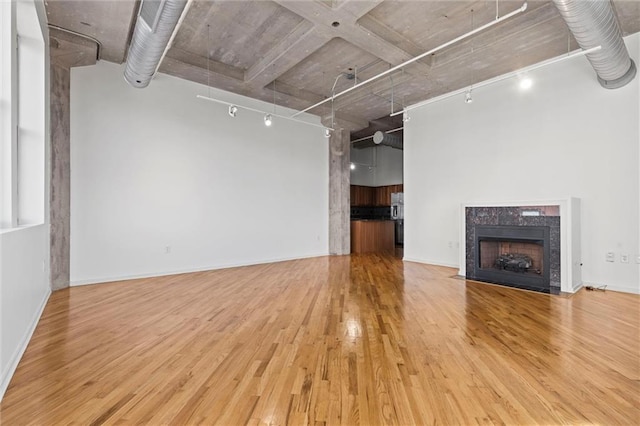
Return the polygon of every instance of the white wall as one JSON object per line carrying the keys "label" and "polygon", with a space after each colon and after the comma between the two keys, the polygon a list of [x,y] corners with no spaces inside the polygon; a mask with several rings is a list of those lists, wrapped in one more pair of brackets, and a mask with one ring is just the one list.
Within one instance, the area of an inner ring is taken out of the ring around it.
{"label": "white wall", "polygon": [[2,264],[0,271],[0,319],[1,323],[0,354],[1,375],[0,380],[0,400],[3,395],[34,330],[46,302],[50,294],[48,275],[48,236],[49,228],[47,224],[0,232],[0,257]]}
{"label": "white wall", "polygon": [[351,171],[351,184],[374,187],[401,184],[403,183],[403,151],[385,146],[377,146],[363,149],[351,149],[351,162],[355,164],[356,168]]}
{"label": "white wall", "polygon": [[[205,86],[161,74],[146,89],[133,89],[124,82],[122,66],[101,62],[95,66],[71,69],[71,283],[77,284],[249,264],[328,254],[328,145],[322,129],[276,118],[271,128],[265,128],[261,114],[241,109],[235,119],[228,115],[226,106],[195,98],[210,93]],[[270,111],[272,105],[212,89],[210,96]],[[278,108],[278,114],[289,114]]]}
{"label": "white wall", "polygon": [[357,185],[375,187],[376,153],[375,147],[372,148],[358,149],[351,148],[350,153],[350,157],[351,163],[355,165],[355,167],[350,174],[350,185]]}
{"label": "white wall", "polygon": [[[640,252],[639,229],[640,208],[639,161],[639,77],[623,88],[611,90],[601,88],[588,61],[583,56],[530,72],[535,85],[527,92],[519,91],[515,78],[473,90],[473,104],[464,104],[463,94],[410,111],[413,119],[406,124],[404,131],[405,189],[405,259],[458,267],[457,243],[461,240],[459,225],[461,203],[561,199],[573,196],[581,199],[583,279],[585,283],[607,285],[609,289],[640,292],[640,267],[635,261]],[[636,34],[625,40],[636,64],[640,63],[640,35]],[[605,262],[606,251],[616,252],[616,263]],[[629,254],[629,263],[620,263],[620,253]]]}
{"label": "white wall", "polygon": [[[38,90],[21,89],[21,101],[37,109],[30,111],[35,119],[29,122],[29,146],[40,154],[30,157],[29,169],[37,177],[37,186],[28,205],[35,208],[29,212],[38,212],[33,221],[46,223],[33,226],[0,229],[0,400],[3,395],[34,330],[50,293],[49,280],[49,227],[48,223],[49,147],[49,87],[48,72],[49,64],[48,38],[46,12],[42,0],[21,0],[16,3],[3,2],[3,17],[9,6],[16,8],[21,34],[27,34],[32,43],[21,44],[21,49],[36,49],[22,58],[33,58],[31,66],[20,69],[20,78],[31,82]],[[16,25],[12,25],[11,33],[15,36]],[[24,177],[21,173],[15,173],[20,180]],[[16,211],[15,205],[8,209]],[[18,185],[25,183],[19,180]]]}

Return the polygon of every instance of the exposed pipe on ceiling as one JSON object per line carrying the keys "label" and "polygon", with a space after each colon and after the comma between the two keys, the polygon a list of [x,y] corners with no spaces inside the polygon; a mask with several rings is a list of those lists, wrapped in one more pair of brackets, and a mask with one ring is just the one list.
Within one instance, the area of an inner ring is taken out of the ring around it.
{"label": "exposed pipe on ceiling", "polygon": [[360,83],[356,84],[329,98],[327,98],[292,115],[294,117],[317,107],[325,103],[333,100],[358,88],[382,77],[405,67],[410,64],[460,41],[485,30],[510,18],[525,11],[527,7],[526,1],[521,7],[505,15],[462,35],[451,40],[439,46],[425,52],[417,56],[378,74]]}
{"label": "exposed pipe on ceiling", "polygon": [[134,87],[143,88],[147,86],[155,74],[161,61],[169,47],[179,23],[183,17],[189,0],[143,0],[137,19],[129,51],[127,57],[124,75],[127,82]]}
{"label": "exposed pipe on ceiling", "polygon": [[403,148],[403,142],[402,138],[395,134],[384,133],[381,131],[377,131],[373,136],[373,141],[376,145],[380,145],[389,146],[389,147],[402,150]]}
{"label": "exposed pipe on ceiling", "polygon": [[[371,139],[373,138],[375,133],[374,134],[364,137],[354,140],[349,141],[353,144],[354,143],[355,143],[369,139]],[[404,127],[402,126],[383,132],[388,134],[397,132],[403,130]]]}
{"label": "exposed pipe on ceiling", "polygon": [[636,74],[636,66],[630,56],[622,38],[622,33],[610,0],[552,0],[581,48],[586,50],[599,45],[601,49],[586,56],[597,74],[599,83],[605,88],[612,89],[621,87],[633,80]]}

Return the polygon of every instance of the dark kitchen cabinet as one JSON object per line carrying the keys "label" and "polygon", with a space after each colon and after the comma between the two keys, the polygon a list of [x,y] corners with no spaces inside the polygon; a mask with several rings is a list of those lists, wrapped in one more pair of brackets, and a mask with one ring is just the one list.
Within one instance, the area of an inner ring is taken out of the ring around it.
{"label": "dark kitchen cabinet", "polygon": [[393,185],[377,187],[371,187],[355,185],[351,185],[351,206],[391,206],[391,193],[403,192],[403,187],[402,183],[397,185]]}

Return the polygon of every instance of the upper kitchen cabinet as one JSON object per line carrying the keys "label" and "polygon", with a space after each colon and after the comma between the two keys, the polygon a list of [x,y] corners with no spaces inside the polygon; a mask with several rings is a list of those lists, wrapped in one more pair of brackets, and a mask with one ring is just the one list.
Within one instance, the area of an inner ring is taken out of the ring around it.
{"label": "upper kitchen cabinet", "polygon": [[372,187],[356,185],[351,185],[351,206],[391,206],[391,193],[399,192],[403,192],[403,187],[402,183],[397,185],[392,185],[377,187]]}

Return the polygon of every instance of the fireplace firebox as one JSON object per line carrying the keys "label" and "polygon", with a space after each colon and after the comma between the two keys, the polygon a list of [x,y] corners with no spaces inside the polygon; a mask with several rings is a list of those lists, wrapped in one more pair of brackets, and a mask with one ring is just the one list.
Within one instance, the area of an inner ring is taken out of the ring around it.
{"label": "fireplace firebox", "polygon": [[482,281],[495,283],[549,293],[550,289],[550,229],[546,226],[501,226],[475,225],[475,251],[473,278]]}

